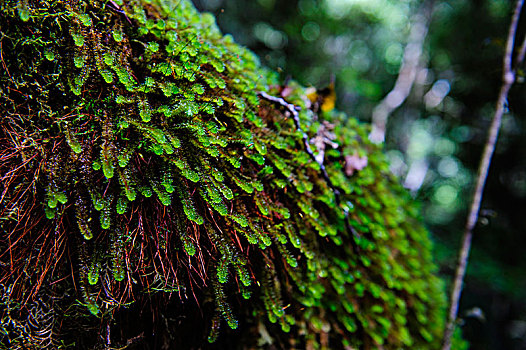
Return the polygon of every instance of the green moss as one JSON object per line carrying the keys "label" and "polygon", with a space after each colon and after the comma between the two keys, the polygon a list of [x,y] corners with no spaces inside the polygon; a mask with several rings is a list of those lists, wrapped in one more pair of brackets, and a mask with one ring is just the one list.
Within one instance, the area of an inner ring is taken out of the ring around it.
{"label": "green moss", "polygon": [[[0,158],[0,169],[7,185],[0,200],[3,235],[1,265],[10,267],[10,275],[0,276],[14,302],[49,297],[58,321],[41,329],[27,327],[22,339],[38,348],[42,329],[52,329],[52,341],[92,349],[102,337],[93,337],[88,330],[118,328],[125,317],[140,318],[144,310],[155,310],[155,327],[166,328],[174,343],[197,347],[205,340],[223,342],[222,333],[239,340],[239,347],[256,346],[258,337],[288,347],[304,348],[328,338],[333,349],[347,345],[362,349],[437,348],[443,327],[443,291],[430,255],[431,243],[409,196],[389,173],[381,150],[367,142],[368,128],[352,118],[333,112],[318,116],[334,125],[336,149],[326,152],[324,162],[329,177],[342,196],[339,204],[319,165],[308,155],[301,130],[282,107],[257,95],[258,90],[279,96],[277,75],[260,67],[255,56],[219,32],[210,14],[198,14],[189,1],[143,1],[85,2],[10,2],[0,5],[3,65],[0,89]],[[293,81],[286,101],[300,107],[299,122],[310,140],[319,127],[305,103],[305,90]],[[134,321],[107,336],[118,348],[143,331]],[[368,158],[367,166],[350,177],[345,174],[345,155],[357,153]],[[14,323],[28,322],[22,312],[1,319],[8,335]],[[155,302],[174,307],[183,323],[169,326],[172,316]],[[357,230],[359,253],[353,248],[354,234],[347,227]]]}

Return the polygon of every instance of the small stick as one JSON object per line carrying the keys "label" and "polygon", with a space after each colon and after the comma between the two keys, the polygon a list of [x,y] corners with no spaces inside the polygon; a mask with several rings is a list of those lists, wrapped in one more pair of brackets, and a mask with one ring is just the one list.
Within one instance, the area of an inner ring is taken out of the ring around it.
{"label": "small stick", "polygon": [[[451,340],[455,327],[463,281],[465,275],[473,234],[473,230],[477,222],[479,213],[482,196],[492,156],[494,152],[502,118],[505,108],[508,93],[515,80],[515,71],[512,67],[512,57],[516,32],[521,11],[523,4],[523,0],[518,0],[515,9],[510,26],[507,41],[506,49],[503,61],[503,74],[502,78],[503,82],[501,87],[488,137],[479,166],[476,186],[471,207],[467,220],[462,241],[462,245],[459,256],[459,260],[450,301],[449,317],[443,340],[442,350],[450,350],[451,346]],[[524,43],[519,50],[518,59],[516,66],[520,65],[524,59]]]}
{"label": "small stick", "polygon": [[[299,116],[300,107],[296,106],[293,104],[289,103],[282,98],[272,96],[262,91],[257,94],[262,98],[284,107],[292,116],[296,127],[301,133],[306,152],[308,153],[312,160],[319,164],[322,175],[327,184],[334,194],[336,203],[338,207],[341,207],[341,193],[334,185],[328,174],[326,169],[322,162],[318,162],[310,146],[308,136],[301,127]],[[345,218],[345,225],[348,232],[352,235],[353,239],[352,244],[354,252],[358,254],[359,250],[357,243],[359,236],[355,229],[349,224],[349,210],[347,206],[343,207]]]}

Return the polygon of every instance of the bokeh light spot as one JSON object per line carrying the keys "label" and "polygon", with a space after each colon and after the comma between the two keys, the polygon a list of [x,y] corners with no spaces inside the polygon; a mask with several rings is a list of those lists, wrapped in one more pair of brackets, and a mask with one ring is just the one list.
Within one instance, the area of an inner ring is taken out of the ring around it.
{"label": "bokeh light spot", "polygon": [[303,38],[307,41],[313,41],[317,39],[319,37],[320,33],[320,29],[319,25],[315,22],[307,22],[302,28],[301,33]]}
{"label": "bokeh light spot", "polygon": [[437,168],[438,172],[444,177],[453,177],[457,175],[459,170],[459,166],[458,162],[455,158],[451,157],[445,157],[439,161]]}
{"label": "bokeh light spot", "polygon": [[455,187],[451,185],[445,184],[447,185],[441,185],[436,189],[434,193],[433,198],[438,204],[445,206],[449,206],[454,205],[458,197],[458,189]]}

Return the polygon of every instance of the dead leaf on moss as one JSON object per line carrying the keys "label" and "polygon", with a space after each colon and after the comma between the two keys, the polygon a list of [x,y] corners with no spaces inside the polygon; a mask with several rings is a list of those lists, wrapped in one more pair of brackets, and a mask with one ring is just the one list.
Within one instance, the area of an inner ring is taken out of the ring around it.
{"label": "dead leaf on moss", "polygon": [[354,154],[345,156],[345,172],[347,176],[351,176],[355,171],[359,171],[363,169],[367,166],[368,160],[369,159],[365,156],[361,157],[356,153]]}

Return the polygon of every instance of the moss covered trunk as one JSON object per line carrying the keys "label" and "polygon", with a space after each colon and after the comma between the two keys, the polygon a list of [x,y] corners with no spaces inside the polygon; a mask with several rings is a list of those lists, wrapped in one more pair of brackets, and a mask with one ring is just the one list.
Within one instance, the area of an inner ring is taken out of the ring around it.
{"label": "moss covered trunk", "polygon": [[436,348],[443,326],[443,290],[433,266],[428,233],[419,222],[418,209],[390,173],[381,151],[367,141],[367,126],[335,111],[324,111],[306,97],[305,89],[293,82],[283,87],[277,75],[260,67],[256,56],[220,33],[211,14],[198,14],[189,1],[19,1],[2,1],[0,21],[0,196],[0,278],[1,344],[6,348],[55,348],[72,344],[76,348],[264,348],[363,349]]}

